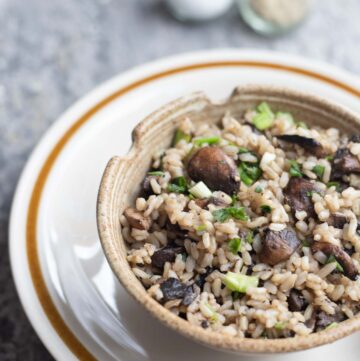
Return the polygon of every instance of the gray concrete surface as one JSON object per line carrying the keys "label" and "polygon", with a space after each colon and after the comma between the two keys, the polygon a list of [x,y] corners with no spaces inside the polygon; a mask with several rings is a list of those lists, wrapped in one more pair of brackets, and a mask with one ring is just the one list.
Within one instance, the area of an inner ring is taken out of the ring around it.
{"label": "gray concrete surface", "polygon": [[0,360],[48,360],[52,359],[37,337],[23,312],[13,285],[8,258],[8,226],[10,206],[17,180],[30,152],[48,127],[66,108],[96,85],[116,74],[139,64],[167,55],[194,50],[223,47],[273,49],[323,60],[351,71],[355,74],[360,74],[360,0],[318,0],[311,16],[297,31],[277,39],[265,39],[255,34],[241,22],[235,10],[216,20],[200,24],[183,24],[171,19],[159,0],[0,0],[0,291]]}

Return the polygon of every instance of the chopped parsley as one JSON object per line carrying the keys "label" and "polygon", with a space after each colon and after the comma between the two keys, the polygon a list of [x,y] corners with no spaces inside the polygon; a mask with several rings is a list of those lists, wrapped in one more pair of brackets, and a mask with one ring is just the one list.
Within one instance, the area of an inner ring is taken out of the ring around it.
{"label": "chopped parsley", "polygon": [[147,173],[148,175],[153,176],[163,176],[166,174],[162,171],[151,171]]}
{"label": "chopped parsley", "polygon": [[191,135],[189,134],[187,134],[180,129],[178,128],[175,133],[173,141],[173,145],[175,145],[182,140],[185,140],[187,143],[190,142],[191,138]]}
{"label": "chopped parsley", "polygon": [[245,185],[249,186],[259,179],[262,174],[262,171],[259,166],[258,163],[253,163],[241,162],[238,168],[241,180]]}
{"label": "chopped parsley", "polygon": [[334,186],[335,187],[337,192],[340,192],[340,184],[339,182],[331,181],[333,182],[328,182],[327,185],[328,189],[329,188]]}
{"label": "chopped parsley", "polygon": [[187,183],[185,178],[182,176],[180,177],[174,178],[170,184],[168,186],[168,190],[169,192],[178,193],[186,193],[188,189]]}
{"label": "chopped parsley", "polygon": [[235,255],[240,251],[241,245],[241,239],[239,238],[232,238],[234,239],[230,239],[228,245],[231,252]]}
{"label": "chopped parsley", "polygon": [[269,106],[266,102],[262,102],[257,108],[257,114],[253,117],[252,121],[256,128],[261,131],[271,127],[274,121],[275,117],[274,113],[272,111]]}
{"label": "chopped parsley", "polygon": [[219,209],[212,212],[212,214],[217,222],[223,223],[224,222],[231,218],[232,218],[243,221],[247,221],[249,218],[245,211],[245,207],[229,207],[227,208]]}
{"label": "chopped parsley", "polygon": [[261,205],[260,207],[262,214],[265,214],[263,215],[270,213],[271,213],[272,209],[269,205]]}
{"label": "chopped parsley", "polygon": [[259,186],[258,185],[255,189],[256,194],[257,193],[260,193],[264,190]]}
{"label": "chopped parsley", "polygon": [[303,175],[303,173],[301,171],[300,166],[297,162],[293,160],[289,160],[290,165],[290,169],[289,172],[291,176],[296,177],[302,177]]}
{"label": "chopped parsley", "polygon": [[325,166],[319,165],[317,165],[312,168],[312,172],[316,174],[320,180],[323,177],[325,169]]}
{"label": "chopped parsley", "polygon": [[344,273],[344,270],[340,263],[339,263],[333,255],[331,255],[326,262],[326,264],[333,263],[337,264],[336,265],[336,270],[339,272]]}
{"label": "chopped parsley", "polygon": [[243,147],[239,147],[238,155],[239,154],[249,153],[249,150],[247,148]]}
{"label": "chopped parsley", "polygon": [[208,137],[200,138],[196,139],[193,141],[194,145],[198,146],[202,146],[202,145],[206,144],[210,145],[219,143],[220,139],[220,137],[214,136],[212,137]]}

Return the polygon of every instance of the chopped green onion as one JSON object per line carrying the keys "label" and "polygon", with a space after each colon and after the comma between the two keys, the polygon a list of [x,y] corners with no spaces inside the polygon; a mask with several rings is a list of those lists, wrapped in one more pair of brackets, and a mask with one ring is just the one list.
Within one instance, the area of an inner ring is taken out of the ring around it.
{"label": "chopped green onion", "polygon": [[312,196],[314,192],[315,191],[307,191],[306,194],[308,197],[312,197]]}
{"label": "chopped green onion", "polygon": [[230,239],[228,245],[231,252],[236,255],[240,251],[241,243],[241,239],[239,238],[232,238],[234,239]]}
{"label": "chopped green onion", "polygon": [[297,128],[301,128],[308,129],[308,128],[307,124],[301,121],[297,122],[296,121],[296,126]]}
{"label": "chopped green onion", "polygon": [[259,281],[258,277],[254,276],[248,276],[243,274],[231,272],[227,272],[223,281],[226,287],[232,291],[238,291],[236,292],[246,293],[249,288],[257,287],[259,282]]}
{"label": "chopped green onion", "polygon": [[260,193],[264,190],[259,186],[258,185],[255,189],[256,194],[257,193]]}
{"label": "chopped green onion", "polygon": [[180,193],[186,193],[187,191],[187,183],[184,177],[181,176],[181,177],[174,178],[170,184],[168,186],[168,190],[169,192]]}
{"label": "chopped green onion", "polygon": [[163,176],[166,174],[162,171],[153,171],[146,173],[151,176]]}
{"label": "chopped green onion", "polygon": [[255,126],[258,130],[264,130],[272,126],[275,117],[269,106],[266,102],[262,102],[257,108],[257,114],[253,117],[252,121]]}
{"label": "chopped green onion", "polygon": [[329,324],[325,329],[331,329],[339,325],[338,324],[337,322],[333,322]]}
{"label": "chopped green onion", "polygon": [[327,185],[328,189],[329,188],[334,186],[335,187],[337,192],[340,192],[340,184],[339,182],[331,181],[333,182],[328,182]]}
{"label": "chopped green onion", "polygon": [[199,225],[199,226],[195,228],[197,232],[202,232],[206,230],[206,225],[202,224],[203,225]]}
{"label": "chopped green onion", "polygon": [[203,306],[205,308],[205,312],[206,312],[208,318],[212,321],[217,321],[218,317],[218,314],[216,312],[209,303],[204,303]]}
{"label": "chopped green onion", "polygon": [[232,201],[231,205],[235,205],[237,201],[238,203],[239,200],[237,194],[234,193],[231,197]]}
{"label": "chopped green onion", "polygon": [[285,120],[289,122],[291,124],[295,124],[294,119],[291,113],[285,112],[277,112],[276,114],[276,118],[284,119]]}
{"label": "chopped green onion", "polygon": [[249,150],[247,148],[243,147],[239,147],[239,149],[238,153],[241,154],[245,153],[249,153]]}
{"label": "chopped green onion", "polygon": [[175,133],[173,141],[173,145],[175,145],[182,140],[185,140],[187,143],[190,142],[191,138],[191,135],[187,134],[180,129],[178,128]]}
{"label": "chopped green onion", "polygon": [[282,322],[277,322],[274,326],[275,329],[279,331],[283,330],[285,328],[285,324]]}
{"label": "chopped green onion", "polygon": [[250,164],[246,162],[241,162],[238,169],[239,171],[241,181],[244,182],[245,185],[249,186],[259,179],[262,173],[262,171],[257,163],[256,164],[252,163]]}
{"label": "chopped green onion", "polygon": [[312,168],[312,172],[316,174],[320,180],[322,178],[325,170],[325,166],[319,165],[317,165]]}
{"label": "chopped green onion", "polygon": [[225,208],[213,211],[212,213],[216,221],[222,223],[231,218],[235,218],[235,219],[243,221],[247,221],[249,217],[248,216],[245,211],[245,207],[228,207],[230,208]]}
{"label": "chopped green onion", "polygon": [[208,188],[204,182],[201,181],[196,184],[196,185],[189,189],[190,194],[191,194],[197,198],[202,199],[211,197],[212,193],[210,189]]}
{"label": "chopped green onion", "polygon": [[262,205],[260,206],[262,213],[263,214],[265,214],[263,215],[270,213],[271,213],[272,209],[269,205]]}
{"label": "chopped green onion", "polygon": [[289,172],[291,176],[296,177],[302,177],[303,175],[300,169],[300,167],[298,163],[297,162],[293,160],[289,160],[290,165],[290,169]]}
{"label": "chopped green onion", "polygon": [[339,263],[333,255],[331,255],[326,262],[326,264],[333,263],[337,264],[336,265],[336,270],[342,273],[344,273],[344,270],[340,263]]}
{"label": "chopped green onion", "polygon": [[253,242],[253,231],[251,230],[249,230],[246,235],[245,240],[247,243],[252,244]]}
{"label": "chopped green onion", "polygon": [[334,156],[333,155],[329,155],[324,158],[329,161],[329,162],[333,160],[334,158]]}
{"label": "chopped green onion", "polygon": [[205,144],[206,144],[210,145],[219,143],[220,139],[220,137],[214,136],[212,137],[207,137],[195,139],[193,142],[196,146],[201,146]]}
{"label": "chopped green onion", "polygon": [[303,247],[310,247],[310,241],[306,239],[305,239],[301,242]]}

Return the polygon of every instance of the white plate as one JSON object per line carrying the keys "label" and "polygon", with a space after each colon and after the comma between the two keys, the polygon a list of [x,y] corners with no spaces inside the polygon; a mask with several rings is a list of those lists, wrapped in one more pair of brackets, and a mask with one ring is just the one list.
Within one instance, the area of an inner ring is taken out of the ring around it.
{"label": "white plate", "polygon": [[[248,83],[275,84],[312,92],[343,104],[360,113],[360,81],[355,76],[325,64],[277,53],[249,51],[222,50],[176,56],[134,69],[113,79],[96,89],[69,109],[50,129],[32,154],[19,183],[12,210],[10,230],[10,250],[13,273],[19,294],[26,312],[36,331],[55,358],[63,360],[83,359],[114,360],[236,360],[236,356],[215,351],[194,343],[163,327],[132,300],[117,282],[104,258],[96,230],[95,207],[99,181],[108,159],[115,154],[125,154],[131,143],[130,133],[135,124],[152,111],[168,101],[193,91],[203,90],[216,100],[225,97],[236,85]],[[329,361],[344,359],[355,361],[358,357],[359,333],[331,345],[306,352],[308,357],[315,359],[321,355]],[[293,361],[303,358],[303,353],[275,357]]]}

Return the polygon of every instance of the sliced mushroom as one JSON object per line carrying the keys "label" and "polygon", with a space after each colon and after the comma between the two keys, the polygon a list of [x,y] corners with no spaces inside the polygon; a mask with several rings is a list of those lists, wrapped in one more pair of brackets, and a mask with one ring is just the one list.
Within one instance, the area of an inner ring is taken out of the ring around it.
{"label": "sliced mushroom", "polygon": [[345,314],[338,308],[337,308],[332,316],[328,314],[323,311],[318,312],[316,315],[316,325],[315,323],[316,332],[320,331],[324,329],[328,326],[333,323],[338,323],[345,320],[346,318]]}
{"label": "sliced mushroom", "polygon": [[176,222],[176,224],[172,224],[169,220],[166,224],[167,236],[167,238],[174,241],[174,240],[178,239],[182,240],[186,238],[188,236],[188,232],[187,230],[183,230]]}
{"label": "sliced mushroom", "polygon": [[313,253],[320,251],[329,257],[332,256],[337,260],[344,270],[344,275],[352,280],[356,280],[358,276],[358,271],[351,258],[343,249],[336,245],[331,244],[326,242],[315,242],[311,245],[311,249]]}
{"label": "sliced mushroom", "polygon": [[217,147],[204,147],[195,152],[189,161],[187,168],[188,174],[192,180],[197,182],[202,181],[213,191],[218,190],[224,191],[226,193],[231,194],[239,190],[240,180],[235,162],[234,160],[224,153],[224,151]]}
{"label": "sliced mushroom", "polygon": [[151,180],[153,179],[157,180],[158,178],[158,176],[150,175],[146,175],[144,179],[143,180],[141,189],[142,191],[142,195],[147,196],[149,196],[153,194],[153,191],[151,185]]}
{"label": "sliced mushroom", "polygon": [[208,266],[205,270],[205,273],[199,274],[197,276],[195,280],[195,284],[202,290],[206,281],[206,279],[214,270],[214,268]]}
{"label": "sliced mushroom", "polygon": [[343,229],[344,225],[349,222],[348,221],[345,215],[337,212],[333,214],[329,217],[328,224],[333,226],[334,227],[339,229]]}
{"label": "sliced mushroom", "polygon": [[186,306],[192,303],[192,301],[196,298],[196,294],[192,285],[188,286],[181,282],[175,278],[169,278],[160,284],[160,288],[163,294],[164,300],[166,302],[170,300],[182,299],[182,303]]}
{"label": "sliced mushroom", "polygon": [[336,152],[332,164],[332,168],[331,179],[341,179],[343,175],[347,175],[352,173],[359,174],[360,172],[360,163],[357,157],[350,152],[348,148],[339,148]]}
{"label": "sliced mushroom", "polygon": [[150,218],[143,215],[143,213],[132,208],[128,208],[124,211],[124,215],[132,228],[135,228],[141,230],[149,230],[149,229],[151,225],[151,220]]}
{"label": "sliced mushroom", "polygon": [[321,192],[314,183],[306,179],[299,177],[292,177],[284,191],[285,198],[285,202],[289,205],[294,215],[296,211],[306,211],[308,217],[316,218],[316,213],[314,209],[314,205],[311,198],[311,192]]}
{"label": "sliced mushroom", "polygon": [[215,197],[211,197],[207,199],[196,199],[195,202],[198,206],[204,209],[210,204],[212,204],[216,206],[223,207],[228,206],[228,205],[225,201],[220,198]]}
{"label": "sliced mushroom", "polygon": [[277,136],[277,138],[283,141],[290,143],[296,144],[308,151],[314,154],[319,158],[325,156],[326,154],[325,150],[324,150],[322,145],[317,141],[315,139],[302,136],[294,134],[283,134],[285,135],[281,135]]}
{"label": "sliced mushroom", "polygon": [[264,237],[261,252],[260,250],[259,257],[260,261],[273,266],[288,259],[296,250],[299,246],[300,242],[296,235],[293,231],[287,229],[280,231],[273,231],[268,228],[264,230]]}
{"label": "sliced mushroom", "polygon": [[154,252],[154,253],[151,258],[152,262],[152,265],[162,270],[166,262],[174,262],[177,255],[182,253],[185,251],[183,247],[179,246],[178,246],[174,245],[168,245]]}
{"label": "sliced mushroom", "polygon": [[349,140],[351,142],[356,143],[360,143],[360,134],[354,134],[356,135],[352,135]]}
{"label": "sliced mushroom", "polygon": [[297,312],[304,311],[306,308],[308,304],[307,300],[306,300],[301,291],[298,290],[294,288],[290,290],[289,296],[287,302],[288,302],[289,310],[293,312]]}

